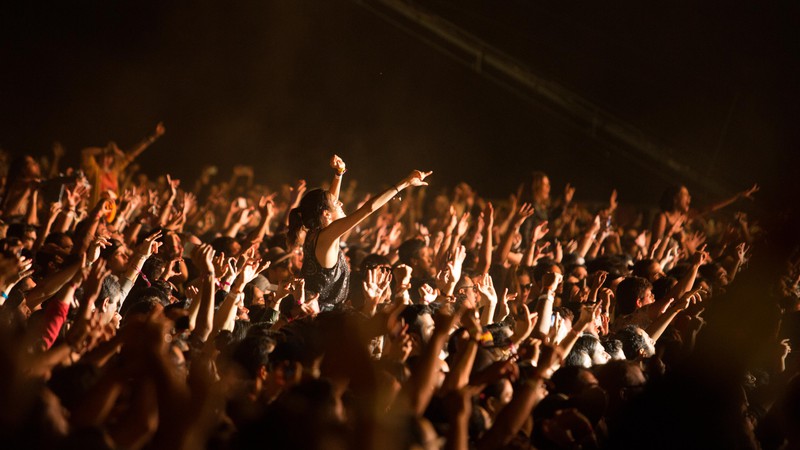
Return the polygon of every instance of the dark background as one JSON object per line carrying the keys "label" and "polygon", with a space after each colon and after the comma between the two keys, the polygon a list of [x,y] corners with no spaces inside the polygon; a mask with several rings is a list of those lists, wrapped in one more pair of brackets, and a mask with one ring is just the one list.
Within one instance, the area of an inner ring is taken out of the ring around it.
{"label": "dark background", "polygon": [[[679,181],[656,163],[635,162],[615,147],[593,139],[564,118],[493,83],[349,0],[251,0],[234,2],[161,2],[145,1],[5,2],[0,9],[0,146],[14,154],[48,154],[53,139],[62,141],[69,151],[67,163],[77,164],[79,148],[115,140],[125,149],[150,133],[157,121],[164,120],[168,133],[140,158],[146,171],[154,175],[168,172],[191,179],[203,163],[213,163],[225,170],[240,162],[255,165],[258,180],[276,183],[304,176],[313,186],[329,175],[326,159],[334,152],[343,156],[353,176],[371,190],[395,181],[414,168],[435,170],[434,183],[441,186],[465,180],[490,197],[504,196],[535,169],[547,171],[557,191],[569,180],[578,187],[577,200],[604,199],[613,186],[619,189],[621,202],[654,203],[667,184]],[[796,2],[611,2],[535,2],[531,0],[428,0],[416,2],[527,64],[534,73],[558,83],[629,122],[674,150],[669,156],[709,177],[731,194],[757,181],[764,187],[760,197],[777,199],[797,190],[798,49]],[[696,205],[710,202],[716,197],[689,182]]]}

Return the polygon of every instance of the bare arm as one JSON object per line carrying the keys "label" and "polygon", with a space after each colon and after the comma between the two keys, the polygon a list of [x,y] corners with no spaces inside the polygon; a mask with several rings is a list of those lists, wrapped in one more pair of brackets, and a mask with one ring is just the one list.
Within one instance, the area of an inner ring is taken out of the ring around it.
{"label": "bare arm", "polygon": [[695,282],[700,266],[706,262],[709,254],[702,250],[696,252],[692,257],[692,264],[690,268],[687,272],[671,290],[666,294],[665,299],[674,298],[680,298],[691,289]]}
{"label": "bare arm", "polygon": [[714,204],[707,208],[702,211],[701,214],[705,214],[719,210],[728,206],[734,203],[738,200],[742,198],[747,198],[752,200],[752,195],[760,190],[759,184],[754,184],[753,186],[743,191],[738,193],[731,197]]}
{"label": "bare arm", "polygon": [[339,247],[339,238],[383,206],[401,191],[410,186],[423,186],[429,184],[423,180],[433,172],[414,171],[398,184],[388,189],[379,195],[372,198],[351,215],[344,217],[333,222],[319,233],[316,251],[316,257],[323,267],[333,267],[337,262]]}
{"label": "bare arm", "polygon": [[494,211],[492,203],[487,203],[484,213],[485,226],[483,232],[483,246],[479,255],[478,270],[478,274],[484,274],[488,273],[490,268],[492,259],[493,241],[494,215]]}
{"label": "bare arm", "polygon": [[170,214],[172,211],[172,207],[177,197],[177,189],[180,184],[180,180],[173,180],[168,173],[166,176],[167,183],[167,187],[169,190],[169,195],[165,203],[162,205],[158,221],[159,225],[163,227],[167,224]]}
{"label": "bare arm", "polygon": [[214,326],[214,299],[216,291],[216,278],[214,270],[213,261],[215,254],[213,248],[209,245],[204,244],[196,249],[193,260],[197,262],[198,266],[204,273],[201,277],[200,300],[200,305],[195,327],[192,333],[200,340],[204,342],[207,340]]}
{"label": "bare arm", "polygon": [[341,187],[342,179],[343,174],[346,172],[346,166],[343,160],[337,155],[333,155],[330,162],[331,168],[335,169],[335,174],[332,182],[331,183],[330,192],[334,199],[338,200]]}
{"label": "bare arm", "polygon": [[157,125],[154,133],[141,141],[129,151],[128,151],[126,155],[128,162],[130,162],[134,160],[151,145],[160,137],[165,133],[165,128],[162,122],[159,122]]}
{"label": "bare arm", "polygon": [[543,387],[544,382],[560,363],[563,354],[555,347],[543,344],[541,355],[536,371],[529,379],[524,382],[519,390],[515,390],[512,400],[506,407],[501,410],[491,429],[487,431],[477,444],[477,448],[481,450],[501,449],[510,442],[517,434],[529,417],[534,407],[544,398],[546,391]]}
{"label": "bare arm", "polygon": [[495,255],[495,262],[501,264],[508,258],[513,242],[514,236],[522,225],[524,221],[534,213],[534,208],[529,203],[523,203],[521,207],[516,212],[512,221],[512,225],[507,230],[499,246],[499,250]]}
{"label": "bare arm", "polygon": [[551,272],[544,275],[542,282],[544,294],[539,297],[536,307],[537,322],[534,330],[538,333],[537,337],[543,337],[548,335],[550,330],[550,318],[552,314],[555,292],[559,283],[564,277],[560,274]]}
{"label": "bare arm", "polygon": [[461,309],[450,317],[438,312],[435,320],[436,326],[427,346],[422,355],[419,363],[408,381],[403,387],[400,395],[404,395],[408,401],[411,412],[416,416],[421,416],[424,412],[433,395],[435,388],[435,378],[438,372],[440,363],[439,354],[447,340],[451,329],[459,321],[465,310]]}

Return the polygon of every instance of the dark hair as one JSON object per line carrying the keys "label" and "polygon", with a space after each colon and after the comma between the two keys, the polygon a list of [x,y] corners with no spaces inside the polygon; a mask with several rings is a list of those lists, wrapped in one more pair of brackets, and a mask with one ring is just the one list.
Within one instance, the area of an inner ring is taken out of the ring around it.
{"label": "dark hair", "polygon": [[109,245],[102,249],[100,255],[102,258],[107,260],[112,258],[118,249],[123,246],[123,243],[117,239],[111,238],[109,241]]}
{"label": "dark hair", "polygon": [[289,217],[289,226],[287,232],[287,240],[291,246],[297,244],[297,240],[300,229],[304,227],[309,230],[313,230],[321,228],[321,220],[323,212],[331,210],[332,206],[330,200],[329,192],[320,188],[316,188],[306,193],[303,197],[298,207],[291,210]]}
{"label": "dark hair", "polygon": [[590,372],[590,370],[581,366],[563,366],[552,374],[551,381],[553,384],[553,392],[563,394],[569,396],[573,396],[578,394],[586,387],[585,383],[581,380],[580,375],[584,373]]}
{"label": "dark hair", "polygon": [[269,354],[271,349],[274,348],[275,343],[272,339],[262,336],[249,336],[240,342],[235,348],[232,355],[232,360],[240,365],[245,371],[249,377],[255,378],[259,375],[260,366],[269,367]]}
{"label": "dark hair", "polygon": [[639,326],[629,325],[615,333],[615,338],[619,340],[622,344],[622,348],[627,360],[636,360],[640,355],[642,350],[647,348],[647,343],[643,334],[638,333]]}
{"label": "dark hair", "polygon": [[422,249],[426,246],[425,241],[417,238],[413,238],[403,242],[398,249],[398,258],[401,263],[411,266],[412,264],[411,260],[418,257]]}
{"label": "dark hair", "polygon": [[361,260],[359,267],[362,272],[378,266],[391,266],[391,262],[386,256],[372,253],[368,255]]}
{"label": "dark hair", "polygon": [[649,274],[648,272],[651,265],[655,262],[658,262],[654,259],[650,258],[646,258],[635,262],[632,269],[632,273],[634,276],[646,278]]}
{"label": "dark hair", "polygon": [[65,237],[72,237],[68,234],[63,232],[55,231],[51,231],[46,237],[43,244],[51,244],[60,245],[61,240]]}
{"label": "dark hair", "polygon": [[117,276],[113,275],[109,275],[102,282],[100,294],[97,299],[95,303],[97,307],[100,307],[105,299],[113,300],[121,295],[121,287]]}
{"label": "dark hair", "polygon": [[399,318],[403,319],[409,328],[407,333],[415,333],[421,335],[421,328],[422,324],[420,323],[418,318],[426,314],[432,315],[432,311],[430,307],[426,305],[421,305],[420,304],[407,306],[401,313]]}
{"label": "dark hair", "polygon": [[669,291],[678,281],[676,278],[669,276],[665,276],[655,280],[652,284],[653,286],[651,290],[656,300],[663,300]]}
{"label": "dark hair", "polygon": [[547,273],[552,272],[553,267],[558,267],[563,270],[562,266],[557,262],[549,258],[544,258],[539,260],[532,270],[532,275],[536,283],[541,283],[543,276]]}
{"label": "dark hair", "polygon": [[590,334],[583,334],[578,338],[570,352],[566,357],[564,362],[565,366],[580,366],[582,362],[580,357],[581,353],[585,354],[591,359],[597,348],[597,347],[601,345],[598,338]]}
{"label": "dark hair", "polygon": [[644,296],[647,289],[652,289],[652,284],[645,278],[635,276],[626,278],[619,283],[616,293],[617,311],[617,315],[624,315],[629,314],[635,311],[637,307],[635,302]]}
{"label": "dark hair", "polygon": [[8,226],[6,237],[16,237],[21,239],[24,238],[25,234],[29,232],[36,232],[37,228],[33,226],[28,224],[18,223],[13,223]]}
{"label": "dark hair", "polygon": [[600,341],[607,353],[613,356],[616,352],[621,351],[624,353],[622,346],[622,342],[620,340],[612,338],[606,338]]}
{"label": "dark hair", "polygon": [[225,253],[226,256],[232,256],[232,246],[237,241],[233,238],[228,236],[220,236],[211,241],[211,245],[217,254],[221,253]]}
{"label": "dark hair", "polygon": [[675,205],[675,200],[683,186],[680,185],[676,186],[670,186],[663,192],[661,197],[659,201],[659,208],[664,212],[668,212],[673,210]]}
{"label": "dark hair", "polygon": [[723,266],[716,262],[710,262],[700,266],[699,270],[699,274],[709,282],[709,284],[716,281],[717,273]]}

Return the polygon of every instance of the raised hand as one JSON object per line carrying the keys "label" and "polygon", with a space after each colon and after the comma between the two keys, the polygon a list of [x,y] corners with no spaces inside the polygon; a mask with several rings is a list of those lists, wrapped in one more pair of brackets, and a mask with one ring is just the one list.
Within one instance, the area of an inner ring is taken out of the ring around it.
{"label": "raised hand", "polygon": [[412,269],[410,266],[403,264],[399,264],[398,266],[394,267],[392,271],[393,275],[393,279],[401,286],[406,286],[410,284],[412,276]]}
{"label": "raised hand", "polygon": [[431,171],[427,172],[423,172],[418,170],[414,170],[408,175],[404,181],[408,183],[409,186],[426,186],[429,184],[424,180],[434,172]]}
{"label": "raised hand", "polygon": [[617,200],[618,196],[617,191],[616,189],[613,189],[609,199],[609,213],[610,213],[616,210],[618,206],[618,202]]}
{"label": "raised hand", "polygon": [[435,289],[426,283],[422,285],[419,289],[420,297],[423,301],[424,304],[429,304],[435,301],[437,297],[437,294]]}
{"label": "raised hand", "polygon": [[363,282],[362,285],[364,296],[367,304],[374,308],[389,288],[392,277],[390,273],[386,273],[377,267],[367,271],[366,278]]}
{"label": "raised hand", "polygon": [[225,256],[224,252],[218,253],[213,260],[214,267],[214,271],[216,278],[220,279],[224,278],[228,274],[236,275],[235,269],[230,261]]}
{"label": "raised hand", "polygon": [[236,222],[241,226],[245,226],[250,221],[251,215],[255,208],[249,207],[240,210]]}
{"label": "raised hand", "polygon": [[740,265],[745,263],[747,261],[748,257],[747,253],[750,249],[751,248],[746,246],[746,243],[742,242],[743,243],[738,244],[736,248],[738,261],[739,261]]}
{"label": "raised hand", "polygon": [[66,202],[69,210],[74,211],[82,199],[88,192],[87,187],[82,183],[78,183],[71,188],[65,188],[66,198]]}
{"label": "raised hand", "polygon": [[17,256],[8,257],[0,255],[0,283],[2,288],[6,294],[20,281],[33,273],[32,265],[33,261],[25,257]]}
{"label": "raised hand", "polygon": [[65,149],[61,143],[57,141],[54,141],[52,147],[52,152],[55,159],[59,159],[63,157],[66,153]]}
{"label": "raised hand", "polygon": [[135,252],[136,255],[143,258],[148,258],[157,252],[161,244],[158,240],[162,235],[162,231],[160,230],[147,237],[136,247]]}
{"label": "raised hand", "polygon": [[531,313],[528,307],[525,303],[520,303],[517,308],[516,314],[514,316],[514,329],[513,333],[514,339],[517,343],[524,341],[530,335],[533,330],[534,325],[539,314],[536,312]]}
{"label": "raised hand", "polygon": [[710,258],[709,253],[705,251],[706,246],[704,245],[696,251],[692,256],[692,264],[698,267],[706,263]]}
{"label": "raised hand", "polygon": [[543,286],[545,291],[551,293],[555,293],[557,287],[563,279],[563,275],[558,273],[553,272],[549,272],[544,275],[542,281]]}
{"label": "raised hand", "polygon": [[743,191],[739,194],[740,197],[749,199],[750,200],[754,200],[753,195],[754,194],[760,190],[760,188],[758,184],[754,184],[754,185],[747,189]]}
{"label": "raised hand", "polygon": [[461,278],[462,267],[466,257],[466,249],[463,245],[456,248],[454,252],[453,256],[451,260],[448,264],[455,283]]}
{"label": "raised hand", "polygon": [[291,195],[289,204],[291,209],[298,207],[301,199],[307,188],[306,185],[306,181],[302,179],[296,181],[296,185],[291,188]]}
{"label": "raised hand", "polygon": [[486,300],[492,304],[496,304],[498,301],[498,297],[495,289],[493,283],[491,276],[488,273],[481,276],[475,277],[473,280],[477,287],[479,292]]}
{"label": "raised hand", "polygon": [[259,200],[259,207],[263,216],[269,218],[273,217],[275,213],[275,206],[274,201],[275,193],[266,196],[262,196]]}
{"label": "raised hand", "polygon": [[197,204],[197,197],[193,193],[189,192],[185,192],[183,196],[183,200],[182,205],[184,214],[188,215],[190,213],[196,208]]}
{"label": "raised hand", "polygon": [[514,216],[513,222],[515,228],[519,228],[525,220],[529,217],[535,213],[533,206],[529,203],[523,203],[516,212]]}
{"label": "raised hand", "polygon": [[684,294],[678,301],[673,303],[670,307],[679,312],[686,310],[689,306],[703,301],[702,295],[707,292],[703,289],[699,288],[690,291]]}
{"label": "raised hand", "polygon": [[103,258],[94,263],[86,278],[84,285],[84,298],[96,298],[99,296],[102,286],[104,280],[111,274],[111,270],[107,268],[107,263]]}
{"label": "raised hand", "polygon": [[172,179],[170,175],[166,173],[167,188],[169,189],[170,195],[173,198],[177,196],[177,190],[180,185],[180,180],[176,179]]}
{"label": "raised hand", "polygon": [[211,245],[207,244],[202,244],[194,249],[192,256],[192,260],[200,271],[204,274],[209,274],[213,275],[215,273],[214,268],[214,258],[216,253]]}
{"label": "raised hand", "polygon": [[334,169],[340,175],[346,172],[346,166],[344,161],[339,156],[334,154],[330,161],[330,167]]}
{"label": "raised hand", "polygon": [[254,279],[259,274],[268,268],[270,265],[269,261],[262,261],[259,259],[249,259],[237,276],[236,284],[243,288]]}
{"label": "raised hand", "polygon": [[92,241],[89,246],[87,250],[87,262],[93,263],[100,258],[101,251],[107,247],[110,243],[106,237],[100,236],[96,236]]}
{"label": "raised hand", "polygon": [[590,290],[595,291],[599,290],[605,282],[609,273],[601,270],[593,273],[589,276],[589,284]]}
{"label": "raised hand", "polygon": [[538,241],[545,237],[549,231],[548,225],[548,221],[543,221],[537,225],[534,229],[532,237],[532,241]]}
{"label": "raised hand", "polygon": [[569,183],[567,183],[565,187],[564,194],[564,200],[565,204],[570,204],[574,196],[575,190],[575,188]]}
{"label": "raised hand", "polygon": [[462,216],[458,222],[456,230],[456,235],[460,237],[464,235],[467,231],[469,227],[469,220],[470,214],[466,211]]}

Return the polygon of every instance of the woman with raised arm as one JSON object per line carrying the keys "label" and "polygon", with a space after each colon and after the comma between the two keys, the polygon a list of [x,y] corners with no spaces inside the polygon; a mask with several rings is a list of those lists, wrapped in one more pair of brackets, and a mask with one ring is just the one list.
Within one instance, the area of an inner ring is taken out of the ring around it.
{"label": "woman with raised arm", "polygon": [[288,239],[290,246],[301,245],[297,238],[302,228],[306,229],[306,236],[303,243],[304,257],[301,274],[304,279],[307,292],[319,294],[318,302],[321,311],[332,309],[346,299],[349,291],[349,268],[340,245],[340,238],[346,233],[360,223],[407,187],[428,185],[424,180],[433,172],[412,171],[408,176],[379,195],[372,198],[350,216],[345,215],[338,197],[338,188],[341,184],[341,177],[345,170],[344,165],[340,158],[334,156],[331,166],[337,171],[330,191],[315,189],[305,194],[298,207],[291,211],[289,220]]}
{"label": "woman with raised arm", "polygon": [[672,228],[679,228],[681,224],[698,217],[721,209],[743,198],[753,200],[753,194],[759,191],[758,183],[749,188],[740,192],[731,197],[698,211],[691,209],[691,196],[686,186],[682,185],[669,187],[664,192],[659,202],[660,211],[653,220],[651,242],[664,238],[666,233],[670,237]]}

